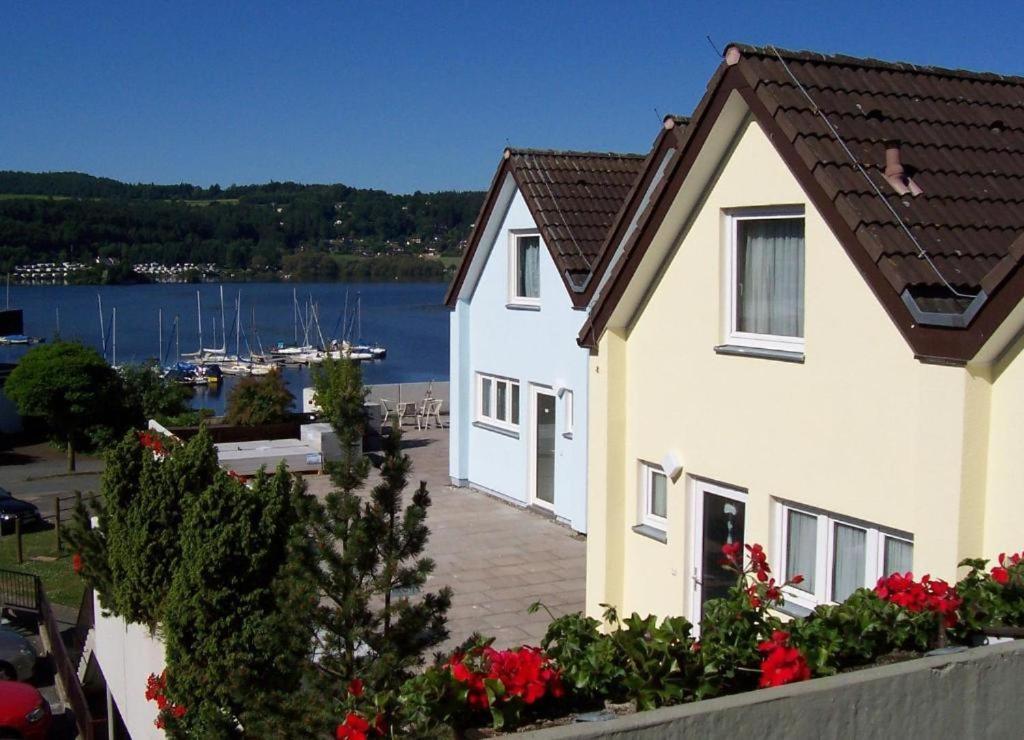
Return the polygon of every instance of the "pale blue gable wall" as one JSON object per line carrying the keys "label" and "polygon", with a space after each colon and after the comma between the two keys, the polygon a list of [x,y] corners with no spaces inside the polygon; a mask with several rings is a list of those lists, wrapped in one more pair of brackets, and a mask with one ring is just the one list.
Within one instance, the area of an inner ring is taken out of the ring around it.
{"label": "pale blue gable wall", "polygon": [[[586,313],[573,309],[567,290],[545,245],[541,247],[540,279],[541,307],[538,311],[508,309],[509,230],[536,228],[522,195],[516,190],[504,215],[496,210],[491,219],[503,219],[499,230],[477,249],[477,258],[484,261],[478,280],[467,301],[468,284],[451,317],[451,374],[452,414],[450,476],[457,482],[482,488],[525,504],[529,498],[529,445],[533,443],[529,384],[560,385],[573,391],[574,421],[572,438],[563,437],[565,406],[563,398],[556,402],[557,420],[555,478],[555,514],[578,531],[586,530],[587,446],[587,352],[575,342]],[[475,372],[489,373],[519,380],[521,391],[519,439],[473,425],[475,414]]]}

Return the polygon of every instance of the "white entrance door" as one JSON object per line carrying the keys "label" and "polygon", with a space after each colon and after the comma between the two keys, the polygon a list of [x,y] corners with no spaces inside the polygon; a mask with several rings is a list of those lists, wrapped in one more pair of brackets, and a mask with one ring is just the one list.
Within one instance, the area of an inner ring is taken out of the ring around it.
{"label": "white entrance door", "polygon": [[554,503],[555,450],[556,426],[556,398],[549,388],[531,385],[530,404],[531,416],[530,455],[530,503],[553,511]]}
{"label": "white entrance door", "polygon": [[692,623],[699,626],[704,614],[704,605],[708,600],[723,597],[735,581],[735,575],[722,567],[722,548],[724,544],[744,543],[746,493],[735,489],[701,480],[695,479],[691,482],[692,494],[693,549],[691,562],[692,590],[690,610]]}

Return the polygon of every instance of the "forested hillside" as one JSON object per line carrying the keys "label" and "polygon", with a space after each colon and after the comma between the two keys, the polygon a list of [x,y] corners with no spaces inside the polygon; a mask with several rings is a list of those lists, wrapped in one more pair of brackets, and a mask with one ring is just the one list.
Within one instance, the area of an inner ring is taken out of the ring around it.
{"label": "forested hillside", "polygon": [[0,273],[19,265],[43,261],[89,261],[97,257],[112,257],[124,263],[214,263],[230,270],[273,271],[290,267],[330,277],[344,276],[352,261],[343,256],[414,255],[425,253],[456,254],[480,208],[482,192],[446,192],[400,195],[339,185],[306,185],[289,182],[204,188],[188,184],[171,185],[129,184],[79,173],[32,173],[0,171]]}

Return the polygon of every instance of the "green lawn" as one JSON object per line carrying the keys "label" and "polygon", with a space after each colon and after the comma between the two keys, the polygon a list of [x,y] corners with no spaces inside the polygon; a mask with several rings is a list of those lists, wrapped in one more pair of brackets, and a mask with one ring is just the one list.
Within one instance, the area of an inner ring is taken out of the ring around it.
{"label": "green lawn", "polygon": [[[85,586],[83,580],[72,571],[72,552],[65,541],[63,553],[58,556],[56,548],[56,529],[49,529],[23,534],[23,542],[24,564],[17,564],[16,537],[12,534],[0,536],[0,569],[12,570],[30,573],[40,577],[51,602],[75,607],[79,606]],[[34,556],[58,557],[54,561],[32,560]]]}

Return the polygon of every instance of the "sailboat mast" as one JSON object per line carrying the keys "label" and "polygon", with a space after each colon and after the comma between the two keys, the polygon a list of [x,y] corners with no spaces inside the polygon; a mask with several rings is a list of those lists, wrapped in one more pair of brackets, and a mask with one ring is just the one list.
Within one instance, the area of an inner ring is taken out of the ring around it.
{"label": "sailboat mast", "polygon": [[10,274],[8,272],[6,282],[6,309],[10,309]]}
{"label": "sailboat mast", "polygon": [[342,341],[347,341],[348,339],[347,332],[348,334],[348,314],[349,290],[346,288],[343,312],[342,329]]}
{"label": "sailboat mast", "polygon": [[298,342],[298,322],[299,312],[297,300],[297,290],[293,287],[293,306],[294,328],[294,340],[297,345]]}
{"label": "sailboat mast", "polygon": [[163,365],[163,353],[162,330],[163,325],[162,322],[162,308],[158,308],[158,365],[162,367]]}
{"label": "sailboat mast", "polygon": [[60,310],[59,305],[55,307],[56,321],[56,335],[58,339],[60,336]]}
{"label": "sailboat mast", "polygon": [[236,353],[235,351],[236,360],[240,358],[240,290],[239,290],[236,297]]}
{"label": "sailboat mast", "polygon": [[112,366],[116,368],[117,367],[116,358],[116,307],[112,307]]}
{"label": "sailboat mast", "polygon": [[102,353],[105,360],[106,348],[106,342],[102,300],[101,295],[97,293],[98,308],[99,314],[99,319],[101,334],[101,341]]}
{"label": "sailboat mast", "polygon": [[180,362],[180,344],[179,323],[179,319],[178,315],[175,315],[174,320],[174,331],[176,347],[175,346],[176,352],[176,362]]}
{"label": "sailboat mast", "polygon": [[222,348],[226,354],[226,342],[225,319],[224,295],[223,285],[220,286],[220,302],[221,324],[221,330]]}
{"label": "sailboat mast", "polygon": [[196,290],[197,304],[197,315],[198,335],[199,345],[198,350],[200,356],[203,350],[202,333],[201,308],[200,291]]}

